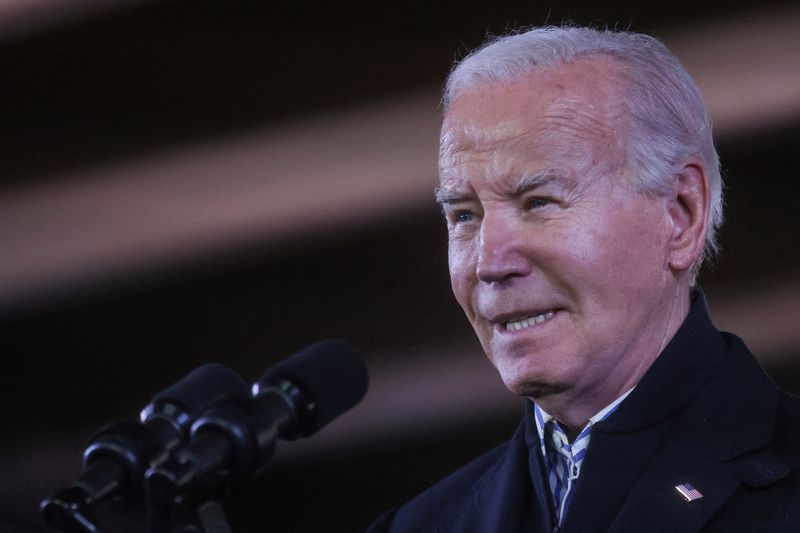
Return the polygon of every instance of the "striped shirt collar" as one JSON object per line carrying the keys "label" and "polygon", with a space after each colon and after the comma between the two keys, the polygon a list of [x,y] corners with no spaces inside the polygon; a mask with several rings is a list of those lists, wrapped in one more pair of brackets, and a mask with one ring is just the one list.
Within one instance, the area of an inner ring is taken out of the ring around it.
{"label": "striped shirt collar", "polygon": [[[580,433],[582,433],[589,427],[599,422],[604,420],[613,413],[616,409],[627,397],[633,390],[634,386],[597,413],[591,417]],[[536,426],[540,442],[543,449],[543,453],[546,453],[544,449],[545,429],[547,423],[554,419],[554,417],[539,407],[538,404],[534,403],[534,409]]]}
{"label": "striped shirt collar", "polygon": [[590,418],[587,423],[572,443],[568,443],[566,434],[561,425],[550,415],[534,403],[534,414],[542,455],[547,472],[547,477],[553,499],[557,523],[561,525],[572,497],[584,458],[587,453],[593,425],[603,420],[612,414],[633,389],[633,387],[603,409]]}

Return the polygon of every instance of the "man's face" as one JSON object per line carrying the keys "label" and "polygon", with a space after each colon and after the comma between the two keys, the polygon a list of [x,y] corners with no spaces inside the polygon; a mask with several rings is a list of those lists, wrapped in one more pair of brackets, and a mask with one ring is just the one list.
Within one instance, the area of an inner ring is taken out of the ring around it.
{"label": "man's face", "polygon": [[578,61],[556,70],[529,75],[514,83],[477,85],[460,94],[448,108],[441,135],[439,196],[448,222],[450,272],[453,291],[476,332],[487,355],[511,391],[538,399],[607,398],[609,402],[634,384],[665,343],[665,322],[676,287],[667,260],[670,225],[666,198],[644,195],[633,188],[625,161],[623,104],[617,84],[610,74],[614,65],[596,59]]}

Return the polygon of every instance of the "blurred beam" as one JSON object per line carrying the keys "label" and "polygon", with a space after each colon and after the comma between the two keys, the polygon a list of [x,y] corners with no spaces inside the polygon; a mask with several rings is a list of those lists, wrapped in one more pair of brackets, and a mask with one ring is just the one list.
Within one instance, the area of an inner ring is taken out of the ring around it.
{"label": "blurred beam", "polygon": [[664,41],[681,60],[697,82],[709,106],[717,135],[728,136],[743,134],[800,119],[800,39],[797,34],[800,27],[800,6],[789,9],[754,14],[731,20],[708,21],[701,26],[678,29],[665,35]]}
{"label": "blurred beam", "polygon": [[56,26],[61,26],[116,11],[129,5],[140,4],[151,0],[0,0],[0,42],[20,38]]}
{"label": "blurred beam", "polygon": [[189,260],[252,242],[261,244],[334,229],[409,210],[432,200],[436,159],[439,113],[434,92],[292,125],[278,130],[198,146],[60,178],[54,182],[6,192],[0,200],[0,308],[33,299],[70,286],[80,286],[135,273],[155,266]]}
{"label": "blurred beam", "polygon": [[753,352],[764,362],[782,362],[785,358],[796,357],[800,352],[800,327],[798,327],[798,311],[800,311],[800,276],[794,279],[772,280],[759,280],[758,286],[750,286],[718,287],[709,294],[709,305],[714,322],[720,330],[733,332],[744,340]]}
{"label": "blurred beam", "polygon": [[[439,123],[438,91],[433,90],[343,113],[111,165],[65,176],[56,176],[47,184],[5,191],[0,198],[0,309],[52,298],[62,291],[126,277],[153,268],[199,259],[242,245],[272,243],[340,225],[356,224],[392,213],[402,213],[429,202],[436,172],[436,148]],[[676,50],[705,92],[719,136],[732,136],[800,117],[800,42],[793,34],[800,25],[800,7],[676,31],[665,39]]]}

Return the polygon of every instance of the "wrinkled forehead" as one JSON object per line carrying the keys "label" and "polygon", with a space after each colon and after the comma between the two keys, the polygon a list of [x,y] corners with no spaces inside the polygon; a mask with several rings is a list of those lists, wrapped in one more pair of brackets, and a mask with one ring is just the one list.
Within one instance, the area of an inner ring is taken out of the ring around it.
{"label": "wrinkled forehead", "polygon": [[529,142],[533,138],[545,140],[549,138],[567,142],[571,136],[576,141],[595,141],[606,144],[618,144],[622,137],[622,119],[626,110],[619,79],[615,74],[618,65],[611,60],[603,58],[587,58],[549,70],[527,74],[509,81],[478,82],[455,97],[445,114],[440,139],[440,157],[447,157],[466,150],[481,152],[521,142]]}
{"label": "wrinkled forehead", "polygon": [[519,116],[511,116],[504,120],[482,125],[474,121],[466,120],[445,120],[442,129],[440,139],[440,155],[451,155],[465,150],[478,151],[486,151],[491,150],[498,146],[534,133],[528,123]]}

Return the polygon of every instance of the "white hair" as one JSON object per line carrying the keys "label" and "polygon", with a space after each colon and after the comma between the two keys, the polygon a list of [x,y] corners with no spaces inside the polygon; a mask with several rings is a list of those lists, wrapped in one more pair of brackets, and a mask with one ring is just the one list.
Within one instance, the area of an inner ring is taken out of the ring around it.
{"label": "white hair", "polygon": [[568,26],[562,27],[546,26],[491,39],[454,66],[447,79],[443,99],[445,112],[460,92],[480,82],[510,82],[530,73],[556,68],[583,57],[604,56],[611,58],[621,66],[618,75],[623,84],[624,100],[629,112],[628,158],[638,187],[647,193],[664,194],[672,189],[675,178],[690,157],[697,157],[705,164],[711,186],[711,204],[710,223],[706,229],[705,247],[694,268],[695,274],[704,259],[718,253],[717,230],[722,223],[722,180],[719,168],[719,158],[714,146],[709,116],[697,86],[675,56],[657,38],[637,33]]}

